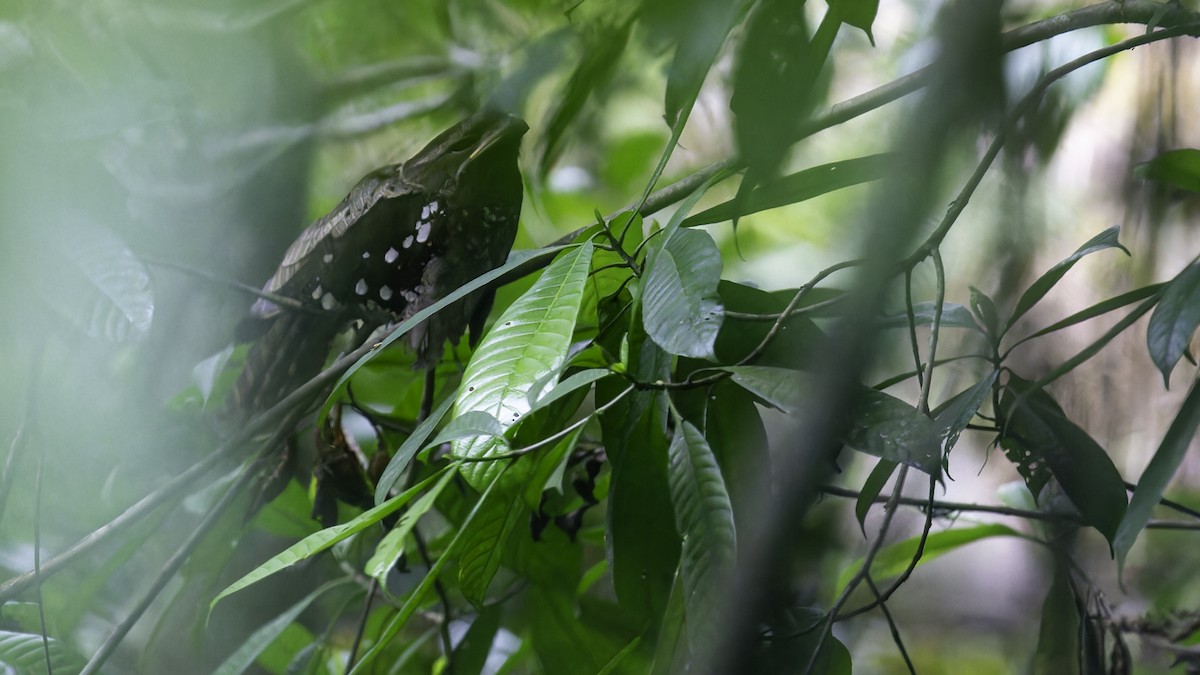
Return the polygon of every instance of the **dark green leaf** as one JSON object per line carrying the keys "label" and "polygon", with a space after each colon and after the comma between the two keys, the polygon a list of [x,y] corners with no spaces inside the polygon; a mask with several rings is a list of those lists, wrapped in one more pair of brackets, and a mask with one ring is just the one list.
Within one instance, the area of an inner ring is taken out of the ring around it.
{"label": "dark green leaf", "polygon": [[[718,286],[718,292],[727,314],[714,344],[714,352],[719,363],[738,364],[761,346],[775,323],[775,319],[752,319],[730,316],[732,312],[757,316],[773,315],[777,317],[786,307],[797,291],[793,290],[774,293],[768,293],[756,288],[722,280]],[[811,355],[818,352],[826,337],[808,316],[794,314],[782,322],[779,330],[752,361],[756,365],[798,369],[807,366]],[[797,310],[839,295],[840,291],[816,288],[805,294],[798,304]]]}
{"label": "dark green leaf", "polygon": [[1193,192],[1200,192],[1200,150],[1194,149],[1179,149],[1166,152],[1148,162],[1141,164],[1134,168],[1134,173],[1141,177],[1169,184],[1181,189]]}
{"label": "dark green leaf", "polygon": [[741,531],[749,530],[754,524],[745,520],[750,517],[760,491],[760,477],[770,473],[771,460],[767,433],[753,395],[729,380],[723,380],[701,391],[706,407],[703,423],[704,435],[718,461],[734,509],[735,525]]}
{"label": "dark green leaf", "polygon": [[717,292],[722,267],[720,255],[715,243],[707,233],[697,230],[679,230],[666,240],[648,265],[643,286],[642,307],[646,330],[653,340],[669,353],[700,358],[711,356],[716,338],[721,325],[724,311]]}
{"label": "dark green leaf", "polygon": [[689,217],[683,221],[684,228],[720,222],[734,218],[811,199],[837,190],[882,178],[894,167],[894,156],[889,154],[876,154],[817,166],[758,185],[748,196],[740,214],[733,199]]}
{"label": "dark green leaf", "polygon": [[681,115],[689,111],[711,66],[721,49],[729,32],[733,27],[741,11],[742,3],[728,0],[696,0],[692,2],[667,3],[677,10],[676,21],[678,43],[668,74],[665,101],[665,118],[669,126],[674,126]]}
{"label": "dark green leaf", "polygon": [[999,371],[993,371],[984,379],[953,397],[935,411],[934,421],[938,431],[938,435],[942,442],[944,451],[948,453],[955,444],[959,436],[969,423],[983,403],[988,397],[999,375]]}
{"label": "dark green leaf", "polygon": [[490,500],[482,506],[476,520],[464,535],[458,573],[460,590],[467,599],[477,607],[483,606],[489,584],[499,568],[507,537],[519,521],[528,514],[523,500],[505,497],[498,493],[498,497]]}
{"label": "dark green leaf", "polygon": [[[1069,420],[1050,394],[1013,374],[1001,398],[1003,416],[1007,423],[1006,434],[1032,453],[1034,462],[1044,462],[1087,523],[1099,531],[1112,543],[1126,510],[1127,502],[1124,482],[1106,452],[1082,429]],[[1038,494],[1031,484],[1031,493]]]}
{"label": "dark green leaf", "polygon": [[987,334],[998,340],[998,332],[999,322],[998,315],[993,302],[987,295],[972,285],[970,291],[970,301],[972,308]]}
{"label": "dark green leaf", "polygon": [[1068,578],[1069,572],[1062,564],[1056,564],[1054,578],[1043,604],[1038,643],[1035,655],[1033,669],[1034,675],[1069,675],[1078,674],[1080,649],[1079,643],[1080,623],[1076,599]]}
{"label": "dark green leaf", "polygon": [[1161,294],[1167,284],[1160,283],[1143,287],[1098,303],[1021,339],[1015,344],[1020,344],[1032,339],[1072,326],[1102,315],[1141,300]]}
{"label": "dark green leaf", "polygon": [[1119,569],[1123,569],[1126,556],[1142,530],[1150,519],[1152,511],[1159,503],[1167,486],[1174,477],[1186,454],[1200,424],[1200,384],[1194,383],[1190,391],[1150,462],[1142,474],[1113,542],[1116,553]]}
{"label": "dark green leaf", "polygon": [[877,13],[879,0],[826,0],[831,9],[842,21],[864,31],[873,46],[875,45],[871,29]]}
{"label": "dark green leaf", "polygon": [[1200,263],[1193,262],[1168,284],[1150,320],[1147,331],[1147,342],[1150,355],[1155,364],[1163,375],[1165,386],[1169,386],[1170,375],[1178,361],[1187,349],[1200,321]]}
{"label": "dark green leaf", "polygon": [[859,390],[857,400],[851,412],[852,423],[845,439],[846,445],[856,450],[879,457],[906,464],[934,476],[940,475],[941,465],[941,445],[935,423],[930,419],[905,402],[880,391],[864,387]]}
{"label": "dark green leaf", "polygon": [[1005,327],[1005,332],[1030,309],[1048,293],[1079,259],[1089,254],[1111,248],[1117,248],[1129,255],[1129,251],[1118,242],[1119,226],[1114,226],[1097,235],[1083,245],[1072,254],[1052,267],[1034,282],[1022,295]]}
{"label": "dark green leaf", "polygon": [[388,463],[377,484],[375,494],[375,504],[381,504],[403,475],[412,459],[422,448],[426,447],[426,440],[449,410],[455,399],[454,393],[451,393],[426,419],[422,421],[396,452]]}
{"label": "dark green leaf", "polygon": [[[943,303],[939,326],[944,327],[965,328],[979,332],[983,332],[979,325],[966,307],[955,303]],[[935,312],[935,303],[927,301],[913,304],[913,312],[916,326],[927,326],[932,324]],[[906,328],[910,322],[907,312],[886,316],[879,325],[884,328]]]}
{"label": "dark green leaf", "polygon": [[676,419],[676,430],[669,449],[670,461],[669,470],[670,492],[678,531],[682,540],[681,569],[683,581],[689,642],[694,646],[713,644],[720,624],[716,612],[722,591],[730,581],[736,556],[736,536],[731,504],[719,466],[705,438],[692,424],[682,419]]}
{"label": "dark green leaf", "polygon": [[799,413],[807,401],[800,373],[788,369],[765,366],[732,366],[724,368],[732,374],[732,380],[767,403],[785,412],[792,413]]}
{"label": "dark green leaf", "polygon": [[871,507],[894,472],[898,464],[888,459],[880,459],[864,483],[856,502],[855,513],[861,529],[865,537],[865,520]]}
{"label": "dark green leaf", "polygon": [[482,672],[500,625],[501,613],[501,604],[493,604],[482,609],[471,623],[470,627],[454,650],[453,663],[453,672],[462,675],[469,675]]}
{"label": "dark green leaf", "polygon": [[[537,382],[549,385],[566,363],[594,247],[588,242],[574,250],[565,252],[548,267],[530,289],[507,308],[478,346],[465,371],[455,404],[456,416],[470,411],[483,411],[498,419],[503,431],[517,422],[530,410],[530,391]],[[484,458],[504,452],[506,445],[494,435],[454,440],[451,450],[455,455],[475,459]],[[463,465],[462,475],[477,490],[488,484],[503,469],[499,462],[473,461]],[[511,474],[512,480],[519,480],[519,475]]]}

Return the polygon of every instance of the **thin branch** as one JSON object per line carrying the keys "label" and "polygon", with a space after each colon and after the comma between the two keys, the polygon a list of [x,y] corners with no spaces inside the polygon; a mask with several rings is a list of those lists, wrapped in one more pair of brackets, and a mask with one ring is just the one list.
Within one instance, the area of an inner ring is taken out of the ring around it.
{"label": "thin branch", "polygon": [[905,647],[897,625],[880,592],[873,579],[868,574],[866,581],[870,589],[877,599],[880,608],[884,616],[895,645],[896,645],[911,675],[916,675],[915,667]]}
{"label": "thin branch", "polygon": [[936,294],[934,308],[934,314],[931,325],[929,344],[928,364],[925,368],[925,372],[917,408],[920,413],[928,415],[930,410],[929,401],[933,371],[940,331],[946,285],[945,274],[942,258],[938,249],[934,249],[932,256],[936,275]]}

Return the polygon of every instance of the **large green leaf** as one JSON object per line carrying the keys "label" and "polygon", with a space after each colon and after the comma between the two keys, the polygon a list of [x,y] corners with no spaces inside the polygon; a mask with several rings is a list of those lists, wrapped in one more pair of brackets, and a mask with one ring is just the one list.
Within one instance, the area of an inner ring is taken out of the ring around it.
{"label": "large green leaf", "polygon": [[[531,390],[538,382],[549,387],[566,362],[587,277],[593,246],[590,241],[575,249],[564,253],[549,266],[533,286],[507,309],[481,341],[465,371],[455,406],[455,417],[471,411],[482,411],[498,419],[503,429],[512,426],[529,411]],[[453,455],[479,460],[504,452],[506,445],[493,435],[455,440],[452,445]],[[480,489],[502,470],[495,461],[471,461],[463,466],[461,473],[474,488]]]}
{"label": "large green leaf", "polygon": [[1147,344],[1151,358],[1163,375],[1165,386],[1169,386],[1170,375],[1177,362],[1186,351],[1200,321],[1200,262],[1193,262],[1168,284],[1149,322],[1147,332]]}
{"label": "large green leaf", "polygon": [[731,504],[718,463],[705,438],[691,423],[677,417],[675,433],[670,446],[669,482],[677,529],[682,540],[681,569],[684,590],[689,642],[694,646],[711,645],[718,636],[716,631],[720,623],[716,612],[723,590],[728,587],[736,557],[736,536]]}
{"label": "large green leaf", "polygon": [[[1069,420],[1058,405],[1047,392],[1012,374],[1001,398],[1006,438],[1017,442],[1031,454],[1033,462],[1044,462],[1078,510],[1086,523],[1097,529],[1112,543],[1127,508],[1126,492],[1123,479],[1104,450],[1082,429]],[[1030,492],[1038,493],[1032,484]]]}
{"label": "large green leaf", "polygon": [[846,445],[856,450],[911,466],[934,476],[940,475],[942,454],[938,428],[934,421],[919,412],[912,406],[899,399],[873,389],[861,387],[851,413],[851,425],[845,437]]}
{"label": "large green leaf", "polygon": [[376,547],[375,551],[366,564],[364,572],[384,583],[388,574],[405,550],[406,542],[420,518],[432,508],[437,498],[455,475],[454,471],[446,471],[438,482],[417,500],[413,504],[402,516],[392,529],[387,533]]}
{"label": "large green leaf", "polygon": [[[1000,536],[1023,536],[1008,526],[997,524],[987,524],[966,528],[957,528],[931,534],[926,538],[918,565],[926,563],[944,554],[966,545],[983,539]],[[889,545],[879,550],[873,561],[871,572],[873,579],[884,579],[899,576],[908,568],[921,545],[920,535]],[[843,571],[838,580],[835,597],[839,595],[862,568],[863,560],[860,558]]]}
{"label": "large green leaf", "polygon": [[1139,176],[1171,185],[1181,189],[1193,192],[1200,192],[1200,150],[1188,148],[1169,151],[1161,154],[1150,161],[1139,165],[1134,168],[1134,173]]}
{"label": "large green leaf", "polygon": [[469,601],[478,607],[483,605],[489,584],[499,568],[507,537],[517,523],[528,513],[522,499],[504,497],[492,499],[482,506],[474,523],[464,534],[458,572],[460,590]]}
{"label": "large green leaf", "polygon": [[[321,530],[307,537],[266,561],[221,591],[210,603],[210,609],[216,605],[221,599],[331,547],[335,544],[377,523],[406,504],[413,498],[441,476],[439,472],[405,491],[345,523]],[[448,466],[443,472],[451,472]]]}
{"label": "large green leaf", "polygon": [[1129,251],[1118,242],[1119,226],[1114,226],[1097,235],[1083,245],[1072,254],[1055,265],[1037,279],[1022,295],[1005,327],[1005,332],[1009,328],[1049,292],[1052,287],[1083,257],[1089,254],[1111,248],[1118,248],[1128,255]]}
{"label": "large green leaf", "polygon": [[502,605],[498,603],[482,609],[475,617],[466,633],[455,647],[453,658],[453,672],[463,675],[469,675],[486,672],[484,668],[500,625]]}
{"label": "large green leaf", "polygon": [[697,230],[679,230],[659,246],[648,264],[643,284],[642,307],[646,329],[651,338],[669,353],[700,358],[712,356],[714,344],[722,322],[723,310],[717,291],[722,267],[720,254],[715,243],[707,233]]}
{"label": "large green leaf", "polygon": [[1126,556],[1142,530],[1150,519],[1153,508],[1158,505],[1167,486],[1174,477],[1188,450],[1200,424],[1200,383],[1195,381],[1180,410],[1172,422],[1155,454],[1141,476],[1113,541],[1119,569],[1123,569]]}
{"label": "large green leaf", "polygon": [[327,582],[251,634],[214,672],[214,675],[237,675],[250,669],[263,651],[284,632],[287,627],[293,624],[304,610],[315,600],[333,588],[350,582],[351,578],[341,578]]}

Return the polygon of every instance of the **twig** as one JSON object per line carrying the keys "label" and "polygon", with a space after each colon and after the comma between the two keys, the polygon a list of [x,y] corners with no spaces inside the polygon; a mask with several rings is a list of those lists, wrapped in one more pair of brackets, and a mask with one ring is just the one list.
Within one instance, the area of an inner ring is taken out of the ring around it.
{"label": "twig", "polygon": [[896,645],[911,675],[916,675],[915,667],[905,647],[899,632],[898,626],[880,593],[879,589],[871,577],[867,575],[866,582],[877,600],[880,608],[884,616],[895,645]]}
{"label": "twig", "polygon": [[929,344],[928,364],[925,368],[925,376],[923,380],[917,408],[919,413],[929,415],[929,401],[933,371],[940,331],[946,284],[943,262],[939,250],[935,248],[932,255],[936,277],[936,294],[934,308],[934,314],[931,325]]}

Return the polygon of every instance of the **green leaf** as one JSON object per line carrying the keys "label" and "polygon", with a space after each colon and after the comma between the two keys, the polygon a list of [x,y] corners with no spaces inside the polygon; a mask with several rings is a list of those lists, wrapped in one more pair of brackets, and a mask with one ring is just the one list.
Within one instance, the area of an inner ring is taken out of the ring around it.
{"label": "green leaf", "polygon": [[1034,658],[1033,675],[1071,675],[1079,673],[1079,649],[1080,619],[1075,595],[1070,586],[1068,572],[1062,563],[1056,563],[1054,578],[1043,604],[1038,643]]}
{"label": "green leaf", "polygon": [[455,472],[446,470],[441,479],[427,492],[420,497],[402,516],[392,529],[383,537],[365,566],[364,572],[384,584],[387,575],[404,552],[407,540],[420,518],[434,506],[435,501],[454,476]]}
{"label": "green leaf", "polygon": [[1200,262],[1193,262],[1168,284],[1155,310],[1151,316],[1147,331],[1147,341],[1150,357],[1163,375],[1165,386],[1169,386],[1170,375],[1178,361],[1188,348],[1193,335],[1200,322]]}
{"label": "green leaf", "polygon": [[611,370],[600,368],[593,368],[584,370],[573,374],[559,382],[548,392],[543,393],[539,398],[533,398],[538,392],[531,390],[529,403],[531,413],[546,407],[581,388],[590,386],[600,379],[614,374]]}
{"label": "green leaf", "polygon": [[1140,177],[1165,183],[1187,191],[1200,192],[1200,150],[1194,149],[1179,149],[1166,152],[1148,162],[1139,165],[1134,168],[1134,173]]}
{"label": "green leaf", "polygon": [[[965,528],[957,528],[930,534],[926,539],[918,566],[926,563],[960,547],[983,539],[1000,536],[1011,536],[1022,537],[1020,533],[1007,526],[999,524],[988,524]],[[879,550],[873,561],[871,572],[873,579],[880,580],[895,577],[903,573],[911,563],[917,552],[921,539],[920,535],[889,545]],[[863,559],[859,558],[840,575],[834,597],[839,596],[862,567]]]}
{"label": "green leaf", "polygon": [[844,22],[864,31],[873,46],[875,45],[871,29],[877,14],[879,0],[826,0],[831,10]]}
{"label": "green leaf", "polygon": [[642,309],[647,332],[656,343],[669,353],[699,358],[710,357],[721,325],[724,311],[717,292],[722,266],[720,254],[715,243],[706,232],[695,230],[679,230],[662,243],[647,268],[643,284]]}
{"label": "green leaf", "polygon": [[452,393],[424,420],[414,430],[392,457],[381,476],[377,484],[375,494],[375,504],[381,504],[400,479],[415,455],[426,446],[425,441],[433,432],[453,404],[455,397]]}
{"label": "green leaf", "polygon": [[465,675],[485,672],[484,667],[500,625],[502,604],[495,604],[484,608],[478,613],[464,636],[454,649],[453,672]]}
{"label": "green leaf", "polygon": [[1100,302],[1088,308],[1075,313],[1069,316],[1019,340],[1014,346],[1021,344],[1029,340],[1049,334],[1094,318],[1141,300],[1159,295],[1168,284],[1160,283],[1143,287]]}
{"label": "green leaf", "polygon": [[[8,666],[20,675],[46,672],[46,645],[41,634],[0,630],[0,667]],[[74,653],[70,652],[62,641],[54,638],[48,638],[50,662],[55,672],[78,672],[81,667],[80,659]]]}
{"label": "green leaf", "polygon": [[677,572],[674,576],[665,610],[658,628],[657,643],[650,675],[672,675],[686,671],[686,657],[688,653],[687,637],[684,628],[686,624],[683,582],[681,572]]}
{"label": "green leaf", "polygon": [[[943,328],[965,328],[982,333],[983,330],[966,307],[955,303],[943,303],[939,326]],[[932,324],[935,313],[935,303],[926,301],[913,304],[913,317],[917,326],[927,326]],[[886,316],[879,324],[881,328],[907,328],[909,324],[909,318],[907,312]]]}
{"label": "green leaf", "polygon": [[442,429],[434,439],[424,444],[423,449],[466,438],[483,437],[502,444],[506,426],[490,413],[480,410],[469,410],[454,418]]}
{"label": "green leaf", "polygon": [[999,335],[998,331],[999,323],[998,314],[992,300],[985,293],[970,285],[970,302],[973,310],[988,335],[997,341]]}
{"label": "green leaf", "polygon": [[961,392],[947,401],[935,412],[934,421],[945,452],[949,452],[956,443],[961,433],[975,415],[979,408],[988,397],[999,375],[999,371],[992,371],[989,375],[971,387]]}
{"label": "green leaf", "polygon": [[1117,248],[1129,255],[1129,251],[1118,242],[1119,226],[1114,226],[1097,235],[1083,245],[1072,254],[1052,267],[1040,277],[1023,293],[1005,327],[1006,331],[1048,293],[1051,289],[1080,259],[1089,254],[1111,248]]}
{"label": "green leaf", "polygon": [[723,590],[729,584],[736,556],[736,536],[731,504],[716,458],[704,437],[692,424],[677,417],[675,433],[670,446],[669,482],[677,529],[682,539],[681,571],[684,587],[688,637],[692,646],[711,645],[718,636],[715,632],[720,623],[715,613]]}
{"label": "green leaf", "polygon": [[856,502],[855,513],[864,537],[866,536],[865,527],[865,520],[871,507],[894,472],[899,463],[886,459],[880,459],[864,483]]}
{"label": "green leaf", "polygon": [[531,509],[537,509],[541,502],[542,494],[547,490],[561,490],[564,475],[571,455],[584,428],[580,426],[546,450],[538,452],[523,491],[526,506]]}
{"label": "green leaf", "polygon": [[[1112,543],[1126,510],[1127,503],[1124,482],[1106,452],[1082,429],[1069,420],[1058,405],[1047,392],[1013,374],[1000,400],[1007,434],[1031,452],[1035,462],[1044,461],[1087,524],[1097,529]],[[1031,492],[1037,493],[1031,484]]]}
{"label": "green leaf", "polygon": [[1184,458],[1200,424],[1200,382],[1195,382],[1150,462],[1142,474],[1113,541],[1119,570],[1123,570],[1125,559],[1140,533],[1149,521],[1153,508],[1158,505],[1168,485],[1175,475]]}
{"label": "green leaf", "polygon": [[271,558],[221,591],[210,603],[210,611],[221,599],[331,547],[335,544],[377,523],[409,502],[413,497],[421,492],[443,472],[450,472],[449,467],[410,488],[404,492],[365,512],[345,523],[316,532]]}
{"label": "green leaf", "polygon": [[98,223],[75,219],[69,216],[62,221],[63,230],[56,233],[46,249],[55,252],[55,274],[47,276],[50,285],[36,288],[49,305],[88,336],[116,343],[141,341],[149,334],[155,307],[151,277],[145,267],[115,232]]}
{"label": "green leaf", "polygon": [[[537,382],[549,384],[566,363],[594,247],[589,241],[576,249],[564,253],[549,266],[529,290],[508,307],[478,346],[465,371],[455,405],[456,417],[471,411],[483,411],[499,420],[502,431],[519,421],[529,411],[531,390]],[[506,447],[502,440],[491,435],[455,440],[451,446],[454,455],[475,459],[485,458],[503,452]],[[479,490],[503,470],[495,461],[474,461],[464,465],[460,472],[472,486]]]}
{"label": "green leaf", "polygon": [[498,498],[491,499],[482,506],[475,521],[464,537],[458,575],[461,593],[476,607],[481,607],[485,600],[488,587],[499,568],[508,535],[527,512],[523,500],[506,497],[497,492]]}
{"label": "green leaf", "polygon": [[735,200],[727,201],[687,218],[683,222],[683,227],[691,227],[720,222],[747,215],[804,201],[851,186],[880,179],[895,168],[895,157],[891,154],[876,154],[821,165],[782,177],[765,183],[755,188],[747,197],[745,205],[739,213]]}
{"label": "green leaf", "polygon": [[942,457],[938,429],[933,421],[905,402],[880,391],[862,387],[851,411],[851,425],[845,439],[846,445],[858,451],[912,466],[932,476],[940,475]]}
{"label": "green leaf", "polygon": [[282,613],[255,631],[214,671],[214,675],[235,675],[248,671],[267,647],[280,636],[287,627],[293,624],[304,610],[319,597],[335,587],[349,583],[351,578],[339,578],[324,584]]}
{"label": "green leaf", "polygon": [[[714,352],[718,362],[726,364],[740,363],[759,348],[770,333],[776,319],[752,319],[735,316],[734,313],[759,316],[780,315],[798,292],[791,289],[774,293],[768,293],[756,288],[722,280],[717,289],[727,314],[714,344]],[[753,363],[760,366],[773,366],[796,369],[807,367],[813,354],[819,353],[827,338],[808,315],[793,314],[783,321],[775,335],[758,353]],[[803,309],[815,303],[838,297],[840,290],[816,288],[805,292],[795,309]]]}
{"label": "green leaf", "polygon": [[800,373],[789,369],[766,366],[729,366],[723,369],[732,374],[733,381],[771,405],[785,412],[794,414],[800,412],[807,401]]}
{"label": "green leaf", "polygon": [[668,74],[665,99],[665,118],[669,126],[674,126],[681,115],[690,110],[706,76],[740,14],[742,3],[728,0],[696,0],[686,3],[673,3],[680,11],[675,18],[678,42]]}

